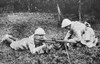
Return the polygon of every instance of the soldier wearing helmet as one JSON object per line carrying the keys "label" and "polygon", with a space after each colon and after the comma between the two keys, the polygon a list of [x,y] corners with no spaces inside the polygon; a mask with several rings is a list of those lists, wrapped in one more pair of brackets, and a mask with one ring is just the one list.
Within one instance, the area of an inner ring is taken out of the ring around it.
{"label": "soldier wearing helmet", "polygon": [[37,53],[35,52],[43,53],[43,52],[42,48],[47,46],[43,43],[41,43],[34,40],[37,39],[46,39],[45,35],[45,31],[41,28],[40,27],[36,29],[34,34],[26,38],[24,38],[20,40],[16,39],[15,41],[13,36],[12,38],[12,36],[7,34],[2,38],[2,42],[6,41],[9,42],[10,42],[9,45],[12,49],[17,50],[22,50],[29,49],[32,54]]}
{"label": "soldier wearing helmet", "polygon": [[64,39],[66,42],[71,42],[75,43],[79,42],[83,44],[84,45],[85,45],[90,48],[91,47],[96,46],[97,42],[98,42],[98,38],[95,37],[95,33],[93,29],[92,29],[90,24],[88,22],[82,23],[78,21],[73,21],[73,22],[68,19],[64,19],[62,23],[62,28],[64,28],[68,29],[68,31]]}
{"label": "soldier wearing helmet", "polygon": [[40,39],[46,39],[45,34],[44,28],[43,30],[41,27],[38,27],[35,31],[34,35],[30,36],[31,37],[34,39],[33,44],[34,42],[34,46],[31,47],[33,47],[31,51],[32,53],[36,53],[36,52],[40,53],[44,53],[43,49],[41,49],[46,47],[46,44],[39,41],[37,40]]}
{"label": "soldier wearing helmet", "polygon": [[82,22],[74,21],[72,23],[72,21],[68,19],[64,19],[62,22],[62,26],[60,27],[64,28],[69,30],[68,31],[64,39],[66,42],[70,42],[77,43],[78,42],[85,43],[85,42],[82,37],[83,33],[85,32],[86,28],[85,24],[81,23]]}

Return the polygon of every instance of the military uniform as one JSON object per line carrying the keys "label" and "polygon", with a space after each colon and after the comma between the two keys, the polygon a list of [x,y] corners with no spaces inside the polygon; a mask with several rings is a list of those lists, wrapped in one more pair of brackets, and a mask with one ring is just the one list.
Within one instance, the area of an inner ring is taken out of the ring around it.
{"label": "military uniform", "polygon": [[75,43],[79,42],[89,47],[97,46],[96,45],[97,41],[98,43],[98,38],[95,37],[95,33],[93,29],[92,29],[90,24],[86,22],[84,23],[82,23],[78,21],[73,21],[73,22],[68,19],[64,19],[62,23],[62,28],[68,27],[70,24],[70,31],[69,29],[64,39],[65,40],[69,42],[71,42]]}
{"label": "military uniform", "polygon": [[87,45],[89,47],[97,46],[96,45],[98,41],[98,39],[95,35],[95,32],[94,31],[91,27],[87,27],[87,29],[83,35],[83,39],[84,39],[86,43],[84,44]]}
{"label": "military uniform", "polygon": [[79,41],[83,43],[85,43],[82,37],[82,36],[84,33],[86,29],[86,27],[83,23],[76,21],[75,21],[71,23],[70,31],[69,29],[64,39],[65,40],[69,40],[71,42],[77,43],[77,41]]}

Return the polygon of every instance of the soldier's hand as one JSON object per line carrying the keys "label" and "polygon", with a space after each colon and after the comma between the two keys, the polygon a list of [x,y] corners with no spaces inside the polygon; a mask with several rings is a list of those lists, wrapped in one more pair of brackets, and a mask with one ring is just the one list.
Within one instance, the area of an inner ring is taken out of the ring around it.
{"label": "soldier's hand", "polygon": [[52,44],[50,45],[48,45],[47,48],[49,49],[53,48],[54,45]]}
{"label": "soldier's hand", "polygon": [[32,50],[31,52],[32,54],[36,54],[36,50]]}
{"label": "soldier's hand", "polygon": [[43,47],[46,47],[47,46],[44,42],[43,45]]}

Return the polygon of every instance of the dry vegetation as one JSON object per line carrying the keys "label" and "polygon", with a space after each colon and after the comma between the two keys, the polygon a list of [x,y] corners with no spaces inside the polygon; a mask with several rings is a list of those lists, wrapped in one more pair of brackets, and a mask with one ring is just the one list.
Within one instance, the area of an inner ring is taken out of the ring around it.
{"label": "dry vegetation", "polygon": [[[57,28],[57,19],[55,14],[47,13],[15,13],[16,15],[14,18],[6,16],[5,17],[1,17],[0,20],[0,37],[1,35],[0,40],[4,34],[9,33],[16,37],[20,39],[26,37],[27,37],[34,33],[34,30],[39,26],[40,26],[45,29],[45,30],[47,34],[47,38],[49,38],[49,39],[53,37],[54,38],[59,39],[63,39],[65,37],[66,31],[65,29]],[[66,53],[65,55],[62,50],[52,50],[47,54],[36,55],[32,55],[29,51],[30,50],[22,51],[15,51],[11,49],[11,48],[4,45],[0,44],[0,64],[68,64],[68,61]],[[72,64],[100,64],[100,44],[99,46],[94,48],[90,48],[90,49],[86,47],[79,47],[75,48],[71,46],[68,51],[69,51],[69,53],[71,61]],[[97,32],[99,32],[98,30]]]}

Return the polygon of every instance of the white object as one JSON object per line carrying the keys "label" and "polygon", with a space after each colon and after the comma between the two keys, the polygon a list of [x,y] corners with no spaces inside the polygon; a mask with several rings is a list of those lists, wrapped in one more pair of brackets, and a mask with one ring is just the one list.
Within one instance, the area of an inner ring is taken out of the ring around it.
{"label": "white object", "polygon": [[11,35],[7,34],[3,36],[2,41],[8,39],[9,37],[13,37]]}
{"label": "white object", "polygon": [[67,19],[64,19],[62,22],[62,26],[61,27],[63,28],[71,24],[72,23],[71,20]]}
{"label": "white object", "polygon": [[[90,27],[87,27],[87,31],[86,29],[84,36],[83,34],[83,38],[86,42],[87,43],[83,43],[86,45],[90,48],[91,47],[97,46],[96,45],[98,41],[98,38],[95,38],[95,34],[94,30]],[[88,41],[89,42],[87,42],[87,41]]]}
{"label": "white object", "polygon": [[69,43],[67,43],[68,48],[69,47]]}
{"label": "white object", "polygon": [[44,28],[43,30],[40,26],[39,28],[36,29],[34,34],[45,34]]}
{"label": "white object", "polygon": [[91,27],[91,26],[86,20],[84,23],[87,27]]}

